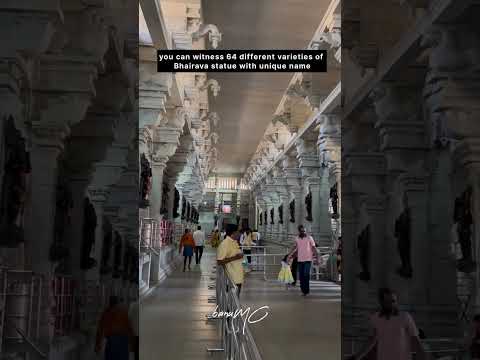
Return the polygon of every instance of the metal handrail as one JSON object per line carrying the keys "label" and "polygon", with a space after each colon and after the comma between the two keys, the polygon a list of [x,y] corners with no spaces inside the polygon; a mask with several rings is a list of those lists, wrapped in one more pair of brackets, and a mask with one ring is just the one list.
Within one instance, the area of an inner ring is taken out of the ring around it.
{"label": "metal handrail", "polygon": [[45,353],[30,339],[28,337],[22,330],[17,327],[16,326],[16,330],[19,335],[24,339],[25,343],[27,343],[40,357],[45,359],[47,358],[47,354]]}
{"label": "metal handrail", "polygon": [[[459,345],[464,343],[463,339],[443,338],[432,338],[428,339],[421,340],[426,354],[442,354],[442,356],[451,356],[453,360],[462,360],[468,352],[465,348],[466,347]],[[354,339],[342,338],[348,341],[351,345],[349,353],[344,354],[344,359],[351,358],[358,350],[356,344],[361,342]],[[452,345],[445,348],[434,348],[436,344],[440,343],[446,343]],[[412,355],[416,355],[416,353],[412,351]]]}
{"label": "metal handrail", "polygon": [[[207,352],[224,352],[226,360],[263,360],[249,328],[249,326],[246,322],[245,315],[242,314],[236,317],[222,317],[217,319],[221,321],[221,348],[208,348]],[[224,266],[217,266],[216,271],[216,302],[218,311],[227,312],[234,312],[241,309],[236,286],[227,275]]]}
{"label": "metal handrail", "polygon": [[[267,267],[278,267],[282,265],[280,260],[286,255],[283,253],[267,253],[267,249],[276,248],[271,246],[246,246],[252,250],[263,250],[263,252],[253,252],[250,254],[244,254],[244,258],[246,257],[250,257],[253,259],[257,259],[256,263],[252,264],[251,270],[255,271],[254,268],[260,268],[261,272],[263,269],[263,277],[265,281],[269,281],[267,274]],[[322,268],[326,269],[327,276],[327,280],[335,282],[338,282],[338,273],[336,268],[336,264],[330,261],[330,267],[328,267],[328,260],[325,266],[317,265],[319,266],[312,266],[312,275],[315,275],[318,280],[320,273],[320,269]],[[319,257],[326,256],[330,256],[334,253],[334,249],[329,247],[317,247],[318,255]],[[266,258],[273,258],[273,263],[267,263]],[[239,248],[243,249],[246,248],[242,246]],[[263,261],[260,260],[263,258]]]}

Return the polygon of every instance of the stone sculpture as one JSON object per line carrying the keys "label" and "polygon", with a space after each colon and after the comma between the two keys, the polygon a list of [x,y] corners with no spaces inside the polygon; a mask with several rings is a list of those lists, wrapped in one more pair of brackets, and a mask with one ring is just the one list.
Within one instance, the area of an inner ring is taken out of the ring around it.
{"label": "stone sculpture", "polygon": [[150,164],[144,153],[141,156],[141,178],[140,185],[141,197],[140,208],[144,208],[149,206],[149,195],[151,190],[152,184],[152,169]]}
{"label": "stone sculpture", "polygon": [[371,277],[370,272],[369,266],[370,254],[370,225],[367,225],[360,234],[357,239],[357,247],[359,252],[359,256],[361,271],[358,275],[358,278],[363,281],[369,281]]}
{"label": "stone sculpture", "polygon": [[473,218],[471,208],[471,198],[472,190],[470,186],[455,200],[454,221],[457,226],[457,231],[458,239],[461,248],[462,258],[458,261],[457,266],[458,270],[462,272],[469,273],[475,271],[475,265],[472,254],[472,232]]}
{"label": "stone sculpture", "polygon": [[411,231],[410,227],[411,223],[410,216],[410,210],[408,206],[407,200],[405,195],[404,200],[404,209],[398,218],[395,223],[395,229],[394,234],[397,239],[397,243],[398,251],[400,258],[401,262],[401,266],[397,269],[397,273],[402,277],[407,279],[413,277],[413,270],[411,262]]}
{"label": "stone sculpture", "polygon": [[28,181],[31,170],[29,154],[26,150],[25,146],[25,142],[20,133],[15,127],[14,120],[11,116],[5,123],[4,134],[5,134],[4,141],[5,145],[4,152],[4,175],[2,181],[2,188],[0,208],[0,246],[13,248],[17,247],[24,242],[23,223],[23,218],[27,188]]}

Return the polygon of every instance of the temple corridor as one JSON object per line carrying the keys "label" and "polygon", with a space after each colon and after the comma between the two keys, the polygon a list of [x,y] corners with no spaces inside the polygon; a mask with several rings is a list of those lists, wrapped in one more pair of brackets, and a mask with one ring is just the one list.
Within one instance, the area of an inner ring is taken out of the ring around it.
{"label": "temple corridor", "polygon": [[[431,354],[464,359],[466,343],[480,319],[480,145],[479,114],[480,0],[0,0],[0,252],[0,360],[90,360],[108,357],[106,344],[121,333],[123,354],[134,356],[138,306],[140,302],[140,360],[226,359],[231,360],[348,359],[368,342],[372,315],[379,311],[381,294],[397,295],[399,312],[409,312]],[[326,55],[327,72],[159,72],[159,51],[278,50]],[[270,307],[269,317],[238,332],[239,318],[207,321],[206,316],[217,304],[227,309]],[[201,266],[182,272],[182,258],[204,243],[205,252]],[[301,263],[304,297],[298,285],[288,290],[284,284],[295,258]],[[123,317],[119,332],[104,323],[112,312]],[[302,262],[292,246],[302,243]],[[312,291],[304,290],[309,278]],[[242,283],[240,298],[235,289]]]}
{"label": "temple corridor", "polygon": [[[267,305],[269,315],[259,323],[249,325],[263,359],[287,360],[292,359],[340,359],[340,328],[341,298],[339,285],[331,282],[319,281],[311,281],[311,292],[308,298],[302,297],[298,286],[288,289],[272,280],[264,281],[262,272],[253,272],[247,274],[241,293],[240,300],[243,310],[249,307],[253,311]],[[183,272],[180,261],[170,276],[157,287],[153,288],[140,305],[140,345],[142,349],[141,360],[157,360],[160,353],[165,360],[184,359],[224,359],[223,353],[208,354],[207,348],[217,348],[221,346],[219,325],[217,320],[206,321],[206,315],[212,313],[216,304],[209,303],[208,299],[215,295],[215,291],[208,289],[215,260],[215,251],[208,246],[200,266],[192,265],[192,271]]]}

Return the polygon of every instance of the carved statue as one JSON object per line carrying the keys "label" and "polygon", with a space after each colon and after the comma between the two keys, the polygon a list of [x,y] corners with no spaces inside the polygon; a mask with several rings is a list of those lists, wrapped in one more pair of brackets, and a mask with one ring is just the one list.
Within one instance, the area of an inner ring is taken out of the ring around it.
{"label": "carved statue", "polygon": [[139,259],[139,256],[138,249],[132,246],[131,245],[130,263],[131,265],[129,275],[129,281],[132,283],[138,283],[139,279],[138,273],[139,269],[138,263]]}
{"label": "carved statue", "polygon": [[270,211],[270,224],[274,224],[274,209],[273,207]]}
{"label": "carved statue", "polygon": [[5,144],[4,153],[4,174],[2,184],[2,188],[0,208],[0,246],[14,248],[24,241],[23,226],[23,218],[27,186],[28,181],[31,170],[29,153],[25,150],[25,142],[20,133],[15,127],[13,118],[9,117],[5,124],[4,133],[5,135],[3,140]]}
{"label": "carved statue", "polygon": [[290,214],[290,221],[291,223],[295,223],[295,199],[294,199],[290,202],[289,206]]}
{"label": "carved statue", "polygon": [[175,191],[174,195],[173,214],[173,218],[178,218],[179,215],[178,210],[180,203],[180,194],[178,190],[176,188]]}
{"label": "carved statue", "polygon": [[405,208],[398,218],[395,223],[395,230],[394,234],[397,239],[398,252],[401,260],[401,266],[397,269],[397,273],[402,277],[407,278],[412,278],[413,274],[413,270],[411,262],[411,231],[410,227],[411,223],[410,214],[410,209],[409,209],[406,197],[404,199],[404,204]]}
{"label": "carved statue", "polygon": [[131,270],[131,262],[132,264],[131,257],[131,246],[128,244],[125,245],[123,256],[123,262],[124,266],[123,267],[122,276],[123,280],[128,280]]}
{"label": "carved statue", "polygon": [[371,277],[369,268],[370,252],[370,225],[367,225],[360,234],[357,239],[357,247],[359,252],[359,256],[361,271],[358,275],[358,278],[363,281],[369,281]]}
{"label": "carved statue", "polygon": [[471,200],[472,190],[470,186],[455,200],[454,221],[456,223],[457,227],[458,240],[460,244],[462,254],[462,258],[458,262],[457,267],[459,271],[468,273],[475,270],[475,265],[472,254],[472,230],[473,220],[471,208]]}
{"label": "carved statue", "polygon": [[163,215],[168,213],[168,207],[169,193],[170,189],[168,185],[168,183],[164,182],[162,188],[162,202],[160,210],[160,214]]}
{"label": "carved statue", "polygon": [[[69,248],[66,242],[66,231],[71,225],[70,217],[73,206],[73,197],[60,167],[57,183],[55,219],[54,238],[49,253],[49,258],[51,262],[65,262],[69,256]],[[56,270],[60,271],[66,264],[59,264]]]}
{"label": "carved statue", "polygon": [[330,190],[330,197],[332,205],[333,211],[333,217],[336,218],[338,217],[338,200],[337,183],[335,183],[335,184]]}
{"label": "carved statue", "polygon": [[190,203],[187,203],[186,217],[187,221],[190,221],[191,219],[191,207]]}
{"label": "carved statue", "polygon": [[278,209],[279,220],[279,224],[283,224],[283,204],[279,206]]}
{"label": "carved statue", "polygon": [[184,197],[182,197],[182,206],[181,219],[184,220],[185,218],[185,216],[187,208],[186,198]]}
{"label": "carved statue", "polygon": [[112,228],[109,223],[104,223],[104,236],[102,250],[102,256],[101,260],[100,273],[103,275],[108,274],[113,270],[109,263],[110,261],[110,256],[112,248],[113,242],[113,237]]}
{"label": "carved statue", "polygon": [[151,190],[152,184],[152,169],[150,163],[143,152],[141,155],[141,178],[140,185],[141,197],[140,208],[144,208],[149,206],[149,195]]}
{"label": "carved statue", "polygon": [[305,198],[306,212],[307,212],[306,219],[307,221],[311,221],[313,220],[312,213],[312,195],[310,191]]}
{"label": "carved statue", "polygon": [[122,239],[120,234],[116,231],[115,230],[114,237],[114,255],[113,274],[113,278],[120,278],[121,274],[122,252]]}
{"label": "carved statue", "polygon": [[80,264],[82,270],[88,270],[96,266],[97,263],[96,260],[90,257],[91,251],[93,246],[95,242],[95,232],[97,225],[97,218],[94,206],[93,205],[88,198],[84,198],[84,212],[83,233],[81,259],[81,266]]}

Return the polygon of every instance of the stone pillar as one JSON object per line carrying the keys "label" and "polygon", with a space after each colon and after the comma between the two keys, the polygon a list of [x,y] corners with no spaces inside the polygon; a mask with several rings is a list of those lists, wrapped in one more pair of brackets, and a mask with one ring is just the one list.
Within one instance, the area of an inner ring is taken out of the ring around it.
{"label": "stone pillar", "polygon": [[39,141],[32,146],[31,157],[32,174],[31,177],[31,205],[28,230],[27,238],[32,239],[30,246],[27,249],[29,262],[33,271],[39,274],[52,275],[52,265],[49,259],[49,252],[50,246],[54,238],[54,229],[57,179],[58,161],[58,157],[61,151],[61,145],[58,139],[52,139],[49,141]]}
{"label": "stone pillar", "polygon": [[332,232],[331,227],[331,220],[329,212],[329,193],[328,168],[320,168],[320,177],[310,178],[307,180],[312,196],[312,234],[316,242],[321,246],[333,246]]}
{"label": "stone pillar", "polygon": [[152,162],[152,186],[150,199],[149,212],[149,216],[159,221],[161,218],[160,211],[162,200],[162,195],[163,181],[164,171],[166,167],[166,158],[155,158]]}

